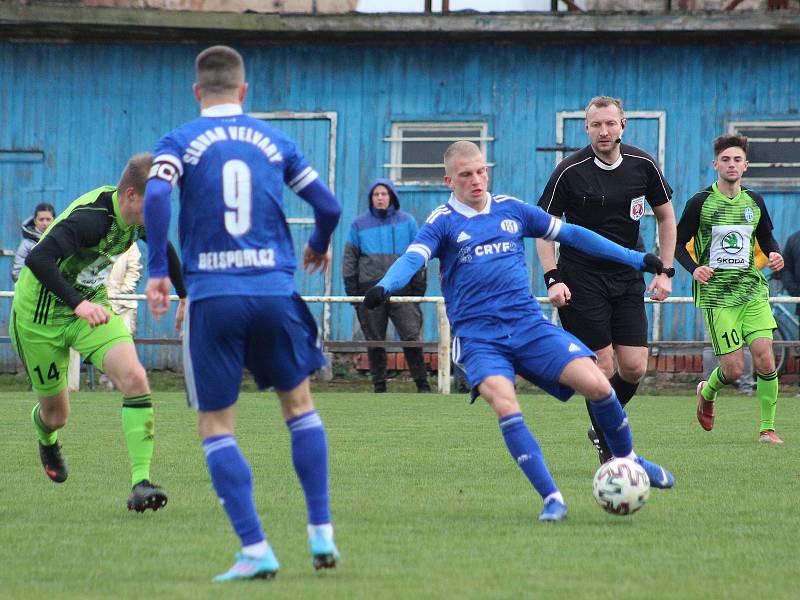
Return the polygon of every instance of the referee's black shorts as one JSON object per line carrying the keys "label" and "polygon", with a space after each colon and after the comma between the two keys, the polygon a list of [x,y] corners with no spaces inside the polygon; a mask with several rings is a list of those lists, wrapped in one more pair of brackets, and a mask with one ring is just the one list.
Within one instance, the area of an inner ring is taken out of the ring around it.
{"label": "referee's black shorts", "polygon": [[558,310],[563,328],[577,337],[594,352],[611,344],[647,347],[648,324],[644,304],[645,283],[642,273],[631,270],[611,274],[595,270],[583,265],[566,262],[558,265],[561,278],[571,291],[571,302]]}

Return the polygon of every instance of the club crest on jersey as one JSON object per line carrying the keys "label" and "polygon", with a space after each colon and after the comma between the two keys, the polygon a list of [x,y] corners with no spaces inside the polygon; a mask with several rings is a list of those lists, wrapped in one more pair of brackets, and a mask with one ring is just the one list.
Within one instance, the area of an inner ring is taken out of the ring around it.
{"label": "club crest on jersey", "polygon": [[645,210],[645,196],[641,196],[631,200],[629,215],[631,219],[635,221],[639,221],[644,214]]}
{"label": "club crest on jersey", "polygon": [[754,213],[751,207],[746,207],[744,210],[744,217],[747,222],[752,222],[754,219]]}
{"label": "club crest on jersey", "polygon": [[516,234],[519,229],[519,224],[515,220],[511,219],[507,219],[502,221],[500,225],[502,230],[512,234]]}

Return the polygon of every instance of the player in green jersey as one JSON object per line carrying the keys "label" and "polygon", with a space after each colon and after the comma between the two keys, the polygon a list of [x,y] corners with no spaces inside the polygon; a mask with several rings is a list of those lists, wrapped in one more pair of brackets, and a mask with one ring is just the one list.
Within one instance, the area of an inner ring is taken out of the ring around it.
{"label": "player in green jersey", "polygon": [[[10,336],[17,352],[24,363],[39,401],[32,410],[32,419],[39,441],[40,456],[45,472],[52,481],[62,484],[69,475],[56,434],[66,424],[70,409],[67,387],[67,371],[70,347],[74,348],[106,374],[123,394],[122,421],[132,468],[132,490],[128,499],[128,509],[140,512],[165,506],[168,499],[163,489],[150,482],[150,467],[154,443],[153,407],[146,373],[138,358],[132,337],[121,318],[110,309],[105,282],[116,258],[143,237],[143,207],[144,189],[153,158],[148,154],[139,154],[129,160],[118,185],[97,188],[79,197],[51,224],[28,256],[16,287],[10,319]],[[185,297],[177,254],[171,249],[170,275],[181,297]],[[182,319],[182,303],[177,320]]]}
{"label": "player in green jersey", "polygon": [[[742,175],[747,169],[747,138],[737,135],[723,135],[714,140],[714,167],[718,174],[717,182],[693,196],[687,204],[677,228],[676,258],[693,277],[693,294],[695,305],[703,310],[714,353],[720,358],[720,366],[712,371],[707,381],[701,381],[697,388],[697,418],[703,429],[710,431],[714,424],[715,402],[718,391],[726,384],[734,382],[741,376],[744,366],[742,345],[747,344],[751,350],[757,382],[756,387],[761,413],[759,441],[777,445],[784,443],[774,430],[778,388],[778,380],[772,348],[773,330],[777,327],[769,305],[769,291],[767,281],[754,263],[754,248],[756,240],[767,255],[769,269],[780,271],[784,264],[778,244],[772,234],[773,226],[763,199],[760,195],[741,186]],[[693,260],[684,245],[693,237],[697,261]]]}

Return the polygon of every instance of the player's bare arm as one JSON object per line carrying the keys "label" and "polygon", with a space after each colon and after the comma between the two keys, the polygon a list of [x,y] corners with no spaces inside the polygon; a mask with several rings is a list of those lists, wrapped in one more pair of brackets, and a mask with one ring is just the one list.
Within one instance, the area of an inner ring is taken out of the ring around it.
{"label": "player's bare arm", "polygon": [[557,265],[555,255],[555,242],[540,239],[536,239],[536,248],[540,263],[545,274],[548,296],[552,304],[557,307],[562,307],[569,303],[571,296],[571,292],[566,284],[560,281],[548,282],[547,274],[552,273],[557,270]]}
{"label": "player's bare arm", "polygon": [[[676,221],[673,206],[671,202],[652,207],[656,218],[660,257],[666,269],[673,266],[676,241]],[[667,274],[661,274],[654,277],[647,290],[654,301],[663,301],[672,293],[672,280]]]}

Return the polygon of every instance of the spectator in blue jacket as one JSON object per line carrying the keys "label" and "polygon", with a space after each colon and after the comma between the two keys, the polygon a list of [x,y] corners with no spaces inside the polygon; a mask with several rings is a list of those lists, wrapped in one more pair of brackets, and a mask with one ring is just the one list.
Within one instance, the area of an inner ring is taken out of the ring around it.
{"label": "spectator in blue jacket", "polygon": [[[391,181],[387,179],[376,179],[370,186],[367,195],[369,210],[356,218],[352,224],[344,250],[343,274],[346,294],[353,296],[362,295],[379,281],[388,269],[415,238],[418,228],[414,218],[401,210],[397,193]],[[414,303],[387,303],[370,310],[359,304],[355,306],[361,328],[366,340],[385,340],[389,318],[403,341],[420,341],[422,328],[422,313],[419,305]],[[408,367],[420,393],[430,392],[422,348],[403,348]],[[375,393],[386,392],[387,365],[385,348],[368,348],[369,365]],[[425,294],[427,282],[425,269],[421,269],[404,289],[394,295],[421,296]]]}

